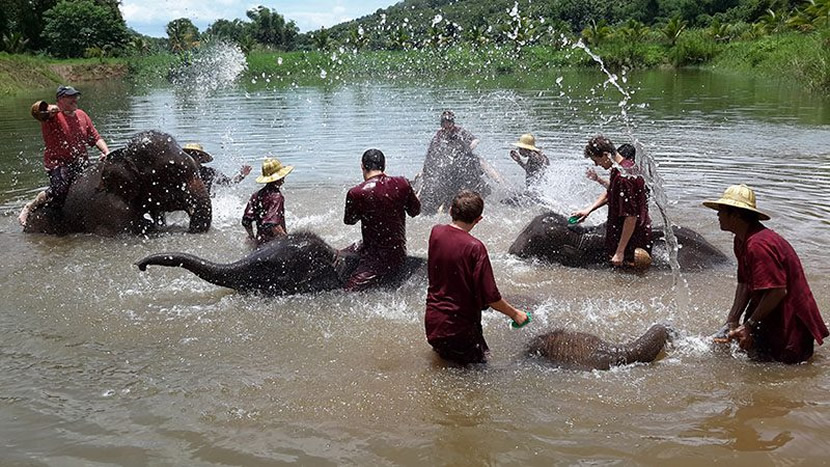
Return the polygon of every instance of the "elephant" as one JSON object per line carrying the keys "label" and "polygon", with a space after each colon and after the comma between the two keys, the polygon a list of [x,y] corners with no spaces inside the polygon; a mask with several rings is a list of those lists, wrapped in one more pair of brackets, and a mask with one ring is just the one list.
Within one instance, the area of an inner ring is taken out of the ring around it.
{"label": "elephant", "polygon": [[[192,255],[183,253],[161,253],[148,256],[135,263],[141,271],[145,271],[148,265],[154,265],[185,268],[208,282],[245,293],[258,293],[270,295],[288,295],[310,293],[342,288],[350,274],[358,265],[358,254],[335,250],[318,236],[310,232],[298,232],[281,237],[264,244],[238,261],[227,264],[214,263]],[[398,285],[419,269],[424,269],[425,259],[408,256],[403,267],[387,284],[391,286]]]}
{"label": "elephant", "polygon": [[526,351],[528,356],[541,358],[560,368],[579,370],[607,370],[614,366],[624,365],[640,362],[646,363],[654,361],[663,350],[665,345],[671,338],[671,331],[666,325],[654,324],[640,338],[623,345],[610,343],[588,333],[558,329],[534,337],[528,345]]}
{"label": "elephant", "polygon": [[212,220],[212,209],[210,196],[199,174],[198,164],[184,152],[172,136],[158,131],[146,131],[134,135],[123,148],[113,151],[102,161],[87,168],[81,176],[73,182],[63,203],[51,201],[32,211],[24,228],[24,232],[62,235],[81,232],[112,236],[122,233],[144,234],[155,227],[157,219],[162,219],[165,212],[183,210],[190,215],[189,231],[196,233],[208,231]]}
{"label": "elephant", "polygon": [[[605,223],[595,227],[586,227],[580,224],[570,225],[564,216],[554,212],[546,212],[533,219],[520,233],[509,249],[509,253],[524,258],[539,258],[549,262],[578,267],[590,267],[610,264],[605,251]],[[685,227],[675,226],[671,229],[679,244],[677,259],[682,270],[701,270],[730,262],[728,257],[699,234]],[[655,227],[652,232],[656,251],[652,255],[656,267],[667,267],[668,254],[665,250],[665,234],[662,227]],[[666,254],[659,254],[661,249]]]}

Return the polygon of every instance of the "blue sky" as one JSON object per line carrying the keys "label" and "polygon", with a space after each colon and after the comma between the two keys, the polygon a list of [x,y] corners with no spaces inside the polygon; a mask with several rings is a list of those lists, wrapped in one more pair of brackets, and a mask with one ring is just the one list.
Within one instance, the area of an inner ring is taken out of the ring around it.
{"label": "blue sky", "polygon": [[327,27],[372,13],[379,9],[395,4],[399,0],[265,0],[261,1],[251,0],[242,1],[238,0],[122,0],[121,8],[122,14],[129,27],[143,34],[155,37],[166,37],[165,28],[169,21],[180,18],[189,18],[202,32],[215,20],[221,18],[231,20],[236,18],[246,20],[246,11],[260,5],[273,9],[285,17],[286,21],[294,20],[302,32],[316,30],[323,26]]}

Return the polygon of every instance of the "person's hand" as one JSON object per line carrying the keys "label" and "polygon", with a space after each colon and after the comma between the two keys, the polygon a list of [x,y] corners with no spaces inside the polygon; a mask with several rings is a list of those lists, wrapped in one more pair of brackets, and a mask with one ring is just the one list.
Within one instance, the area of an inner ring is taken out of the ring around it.
{"label": "person's hand", "polygon": [[751,333],[748,327],[741,325],[727,334],[728,340],[737,340],[739,345],[741,349],[746,350],[751,349],[753,345],[753,341]]}
{"label": "person's hand", "polygon": [[107,159],[108,155],[108,153],[104,153],[102,152],[99,156],[98,160],[101,161],[105,161]]}
{"label": "person's hand", "polygon": [[611,263],[615,266],[622,266],[624,257],[624,253],[622,253],[616,252],[611,259]]}
{"label": "person's hand", "polygon": [[252,168],[250,165],[246,164],[240,168],[240,174],[244,177],[250,174],[252,170]]}
{"label": "person's hand", "polygon": [[515,150],[511,150],[510,152],[510,156],[514,161],[519,162],[521,161],[519,153]]}
{"label": "person's hand", "polygon": [[593,181],[597,181],[598,180],[598,176],[594,168],[589,168],[587,169],[586,170],[586,177],[591,180]]}
{"label": "person's hand", "polygon": [[590,214],[590,210],[586,209],[581,210],[575,211],[571,213],[571,217],[577,217],[579,218],[577,222],[578,223],[580,223],[584,221],[588,216]]}
{"label": "person's hand", "polygon": [[514,328],[520,328],[530,323],[531,319],[531,316],[529,312],[527,313],[517,309],[517,313],[512,322],[511,325]]}
{"label": "person's hand", "polygon": [[60,112],[60,108],[56,105],[50,105],[47,107],[47,111],[51,117],[59,113]]}

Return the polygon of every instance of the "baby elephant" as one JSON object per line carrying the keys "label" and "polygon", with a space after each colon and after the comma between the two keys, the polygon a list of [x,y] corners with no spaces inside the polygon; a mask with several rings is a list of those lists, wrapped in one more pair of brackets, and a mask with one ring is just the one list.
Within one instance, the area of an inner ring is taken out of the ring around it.
{"label": "baby elephant", "polygon": [[622,345],[613,344],[605,341],[594,335],[587,333],[559,329],[537,336],[530,342],[527,351],[530,356],[537,356],[545,359],[562,368],[584,370],[607,370],[614,366],[629,364],[637,362],[650,362],[656,359],[670,338],[670,331],[665,325],[655,324],[641,337],[629,343]]}

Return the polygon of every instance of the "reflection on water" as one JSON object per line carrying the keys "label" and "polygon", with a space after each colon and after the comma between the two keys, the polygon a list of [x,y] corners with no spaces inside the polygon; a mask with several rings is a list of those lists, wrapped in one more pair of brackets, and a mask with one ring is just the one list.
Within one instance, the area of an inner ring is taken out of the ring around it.
{"label": "reflection on water", "polygon": [[[506,177],[509,186],[498,188],[473,233],[487,243],[502,293],[534,311],[534,324],[520,332],[510,329],[504,317],[485,312],[483,326],[494,355],[489,365],[468,371],[437,363],[423,336],[424,277],[415,278],[398,290],[348,294],[338,291],[295,297],[244,296],[207,284],[183,269],[153,268],[142,274],[131,263],[152,252],[184,251],[227,263],[247,252],[238,216],[256,186],[251,177],[214,195],[214,227],[203,236],[179,233],[187,218],[172,214],[173,232],[142,238],[54,237],[20,234],[14,217],[25,199],[43,183],[40,130],[25,112],[31,102],[52,92],[0,101],[0,130],[7,136],[0,150],[0,247],[6,253],[0,267],[0,439],[4,439],[3,463],[88,464],[92,463],[189,464],[452,464],[651,463],[662,459],[691,464],[707,458],[739,465],[823,460],[830,445],[827,348],[819,348],[812,364],[793,367],[753,364],[732,349],[711,349],[708,338],[722,323],[734,294],[734,266],[683,275],[689,300],[679,303],[671,274],[654,270],[642,277],[521,261],[506,254],[511,241],[540,208],[513,208],[497,203],[497,197],[523,185],[524,175],[507,153],[521,133],[533,132],[553,163],[543,195],[550,207],[565,212],[595,199],[598,187],[584,179],[583,145],[599,130],[624,143],[616,95],[603,93],[597,76],[570,72],[548,78],[530,77],[527,86],[488,82],[492,87],[363,85],[324,88],[222,89],[204,95],[177,89],[139,90],[117,84],[85,86],[82,104],[113,148],[141,129],[158,128],[185,142],[198,141],[215,156],[214,166],[231,175],[244,162],[254,165],[270,154],[296,167],[284,186],[288,230],[311,229],[339,248],[359,238],[359,227],[341,224],[346,189],[360,180],[359,155],[370,146],[387,153],[389,173],[415,175],[443,108],[453,108],[461,124],[481,138],[480,152]],[[732,236],[718,230],[715,214],[699,204],[735,182],[750,182],[758,194],[760,207],[774,216],[767,224],[784,235],[799,251],[820,309],[830,311],[830,263],[826,254],[830,203],[822,190],[829,183],[827,103],[752,83],[700,73],[649,72],[628,77],[632,94],[634,133],[660,164],[673,220],[696,230],[729,253]],[[626,342],[660,321],[670,321],[681,334],[659,362],[599,372],[572,372],[545,367],[523,358],[523,347],[533,336],[555,326],[593,332],[610,341]],[[418,217],[407,223],[410,253],[425,257],[430,228],[447,217]]]}

